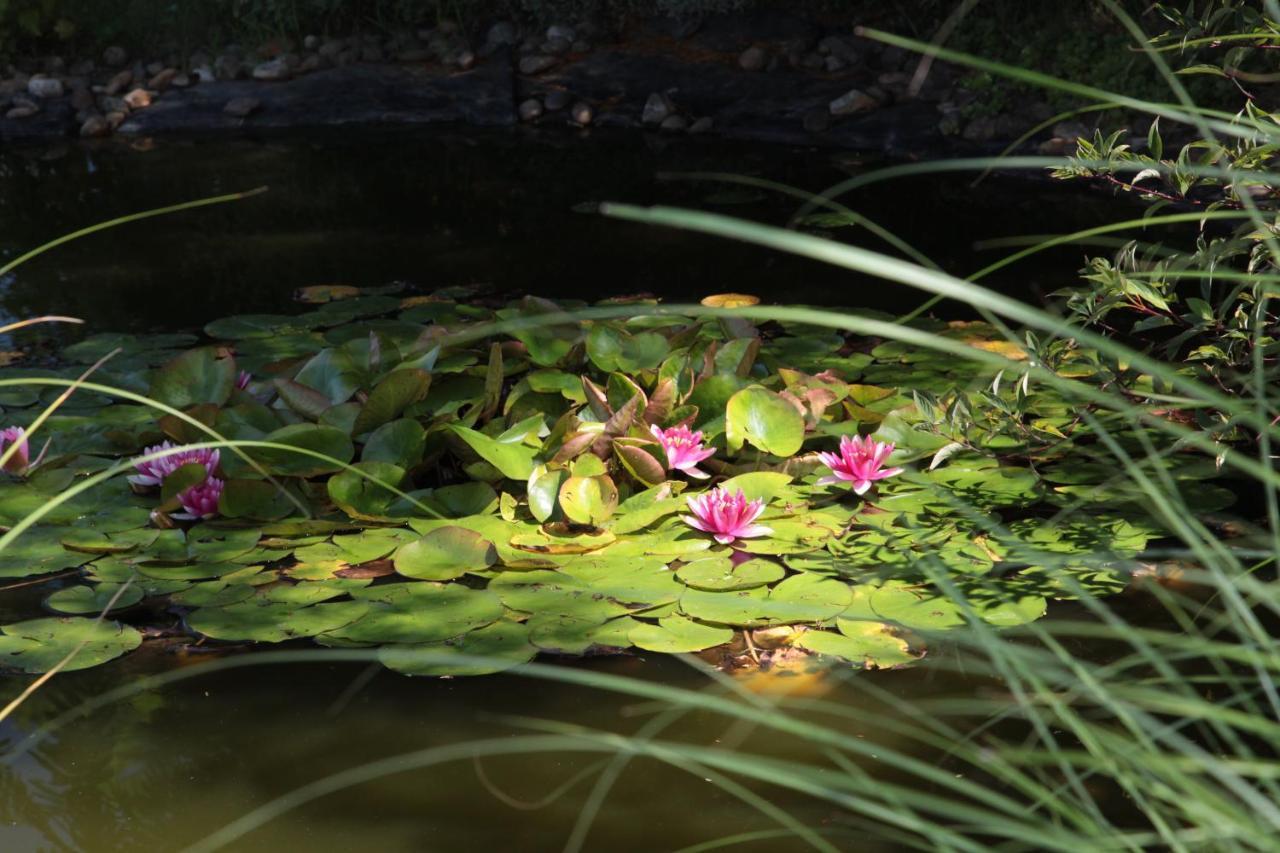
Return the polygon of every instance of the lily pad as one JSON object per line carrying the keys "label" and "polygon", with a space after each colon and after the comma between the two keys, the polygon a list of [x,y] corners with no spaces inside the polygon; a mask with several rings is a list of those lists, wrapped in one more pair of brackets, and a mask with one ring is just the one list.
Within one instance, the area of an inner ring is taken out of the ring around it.
{"label": "lily pad", "polygon": [[143,636],[134,628],[112,621],[69,617],[36,619],[2,626],[0,636],[0,665],[30,673],[47,672],[73,652],[73,657],[62,667],[63,671],[84,669],[109,661],[137,648]]}
{"label": "lily pad", "polygon": [[670,653],[683,653],[700,651],[729,642],[733,636],[733,630],[722,626],[708,625],[680,616],[671,616],[659,620],[657,624],[645,623],[633,628],[628,635],[630,642],[637,647],[651,651]]}
{"label": "lily pad", "polygon": [[64,588],[50,595],[45,602],[46,606],[58,612],[78,615],[103,613],[110,604],[112,610],[127,608],[141,601],[144,596],[143,588],[136,584],[132,584],[121,593],[122,584],[104,583],[95,586],[79,585]]}
{"label": "lily pad", "polygon": [[505,620],[471,632],[449,644],[385,646],[379,652],[379,660],[389,668],[408,675],[457,676],[472,676],[501,672],[527,662],[536,655],[537,649],[528,641],[528,628],[520,623]]}
{"label": "lily pad", "polygon": [[494,565],[497,560],[497,554],[492,543],[473,531],[462,527],[446,526],[432,531],[416,541],[404,545],[396,552],[394,560],[396,571],[405,576],[422,580],[443,581],[459,577],[466,573],[486,569]]}

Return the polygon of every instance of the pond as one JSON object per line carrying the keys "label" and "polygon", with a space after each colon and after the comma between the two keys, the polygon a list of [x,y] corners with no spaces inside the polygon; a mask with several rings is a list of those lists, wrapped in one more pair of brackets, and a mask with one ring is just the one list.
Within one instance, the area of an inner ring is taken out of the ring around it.
{"label": "pond", "polygon": [[[699,761],[696,749],[719,747],[787,761],[823,761],[823,748],[711,706],[679,709],[636,684],[771,705],[789,696],[788,714],[866,743],[857,768],[878,783],[919,787],[920,770],[877,755],[877,745],[982,789],[1006,790],[998,774],[982,777],[947,744],[879,723],[1007,689],[990,673],[963,663],[972,650],[931,642],[924,663],[901,669],[809,668],[778,654],[772,670],[714,677],[690,661],[643,649],[624,655],[538,657],[546,666],[470,678],[404,678],[357,649],[368,636],[329,630],[332,659],[281,661],[256,653],[220,655],[217,642],[192,646],[173,612],[159,609],[137,622],[149,638],[140,649],[91,669],[58,674],[0,727],[7,765],[0,777],[0,850],[185,849],[272,800],[363,764],[389,760],[368,775],[299,802],[242,837],[224,837],[231,850],[420,850],[500,843],[518,849],[712,849],[717,840],[741,850],[798,849],[797,826],[814,830],[836,848],[874,849],[857,814],[755,781],[735,784]],[[739,173],[814,190],[877,166],[853,155],[594,134],[592,138],[503,132],[150,142],[118,147],[16,150],[0,155],[0,258],[9,259],[48,239],[117,216],[187,200],[268,185],[264,195],[115,228],[63,246],[0,281],[0,309],[6,318],[68,313],[87,320],[87,331],[66,327],[15,336],[49,364],[57,349],[96,333],[187,334],[229,315],[301,314],[295,292],[316,285],[351,285],[402,297],[463,286],[456,304],[498,305],[526,296],[588,300],[647,294],[682,304],[723,292],[756,294],[765,301],[904,313],[925,295],[823,264],[697,234],[604,218],[593,211],[597,201],[676,205],[785,225],[801,202],[749,185],[687,178],[690,173]],[[1007,238],[1073,231],[1131,215],[1111,201],[1036,181],[933,176],[873,184],[855,193],[856,209],[951,271],[972,272],[1009,249]],[[1074,281],[1086,249],[1071,245],[1001,270],[987,284],[1030,301]],[[1025,504],[1046,494],[1037,478],[990,485],[989,468],[960,466],[949,486],[997,495],[977,502],[982,512]],[[866,356],[863,389],[897,369],[926,391],[951,368],[905,350],[879,348]],[[0,594],[0,624],[36,618],[50,591],[76,586],[74,576],[27,584],[15,569]],[[240,334],[244,323],[222,325],[258,378],[274,363],[270,342],[297,332],[282,326]],[[1160,536],[1118,515],[1097,518],[1107,546],[1131,556]],[[821,497],[798,482],[767,487],[846,522],[847,504]],[[908,487],[884,486],[907,518],[946,513]],[[1133,624],[1164,613],[1147,595],[1130,593],[1111,606]],[[639,754],[652,737],[669,750],[611,766],[622,734]],[[204,634],[234,641],[252,638],[241,625],[204,621]],[[1013,626],[1039,615],[993,605],[991,624]],[[1068,619],[1086,612],[1064,594],[1047,602],[1052,616]],[[759,547],[759,556],[782,555],[802,579],[829,569]],[[395,509],[354,496],[341,506],[376,517]],[[1027,724],[1010,717],[991,727],[992,737],[1017,737]],[[864,422],[883,422],[874,394],[856,399]],[[867,235],[827,223],[831,235],[880,250]],[[892,553],[923,529],[907,527],[879,543]],[[940,626],[897,605],[898,622],[928,629]],[[966,306],[943,305],[944,320],[974,321]],[[828,355],[793,349],[817,375]],[[1119,825],[1129,822],[1122,797],[1104,808]],[[1019,535],[1060,547],[1031,521]],[[1231,501],[1211,485],[1203,491],[1210,510]],[[989,567],[1001,542],[965,558]],[[433,748],[447,763],[415,766],[415,756]],[[7,700],[31,682],[14,676],[2,688]],[[187,574],[155,571],[151,582],[186,582]],[[786,621],[747,610],[742,625]],[[765,349],[805,336],[798,324],[793,339],[775,331]],[[791,603],[825,607],[823,596],[805,593]],[[1130,494],[1104,500],[1104,511],[1129,506]],[[574,479],[593,480],[601,474],[575,462]],[[459,431],[486,461],[501,468],[505,457],[489,455]],[[926,463],[940,445],[924,443],[916,457]],[[86,532],[88,552],[113,553]],[[706,600],[689,615],[723,613]],[[470,578],[490,580],[491,557]],[[336,547],[312,537],[298,549]],[[931,534],[954,535],[954,517]],[[757,449],[777,439],[748,433]],[[1099,643],[1080,652],[1107,659]],[[99,567],[104,585],[120,579]]]}

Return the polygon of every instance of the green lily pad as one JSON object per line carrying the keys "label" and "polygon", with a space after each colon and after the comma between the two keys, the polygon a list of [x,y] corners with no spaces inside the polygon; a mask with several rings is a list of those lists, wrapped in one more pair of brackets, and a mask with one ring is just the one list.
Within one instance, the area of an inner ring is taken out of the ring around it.
{"label": "green lily pad", "polygon": [[409,583],[394,585],[405,588],[390,601],[371,600],[365,615],[358,620],[326,633],[357,642],[380,643],[433,643],[453,638],[496,621],[503,617],[503,608],[498,596],[488,591],[471,589],[455,584]]}
{"label": "green lily pad", "polygon": [[78,585],[64,588],[50,595],[45,601],[46,606],[58,612],[78,615],[103,613],[110,604],[113,610],[127,608],[141,601],[144,596],[142,588],[135,583],[126,588],[112,604],[112,600],[122,588],[120,584],[105,583],[94,586]]}
{"label": "green lily pad", "polygon": [[63,671],[85,669],[114,659],[138,647],[142,639],[141,633],[131,627],[112,621],[68,617],[36,619],[2,626],[0,636],[0,665],[30,673],[46,673],[74,651],[74,657],[62,667]]}
{"label": "green lily pad", "polygon": [[528,641],[528,628],[523,624],[504,620],[471,632],[449,644],[385,646],[379,652],[379,660],[390,669],[409,675],[456,676],[473,676],[499,672],[510,669],[532,660],[538,649]]}
{"label": "green lily pad", "polygon": [[671,616],[659,620],[657,624],[644,623],[633,628],[628,635],[630,642],[637,647],[655,652],[676,653],[696,652],[729,642],[734,633],[730,628],[703,624],[682,616]]}
{"label": "green lily pad", "polygon": [[899,667],[918,662],[920,655],[912,654],[907,643],[889,630],[889,626],[874,622],[850,622],[846,624],[842,622],[840,633],[825,631],[806,631],[794,641],[794,645],[821,654],[843,658],[860,667],[867,669],[882,669]]}
{"label": "green lily pad", "polygon": [[736,392],[728,401],[726,407],[725,434],[729,449],[736,451],[746,442],[767,453],[787,458],[799,450],[804,438],[804,417],[795,407],[775,393],[757,384]]}
{"label": "green lily pad", "polygon": [[712,591],[746,589],[769,584],[779,580],[785,575],[785,569],[776,562],[760,559],[751,559],[734,566],[729,557],[709,557],[685,564],[677,571],[677,577],[688,586]]}
{"label": "green lily pad", "polygon": [[466,573],[487,569],[497,562],[497,553],[492,543],[471,530],[456,526],[445,526],[432,531],[416,541],[404,545],[396,552],[394,560],[396,571],[405,576],[422,580],[443,581],[459,577]]}
{"label": "green lily pad", "polygon": [[288,604],[259,603],[251,599],[221,607],[205,607],[190,615],[187,621],[191,629],[214,639],[234,641],[279,642],[312,636],[328,631],[334,631],[360,619],[368,611],[368,605],[363,602],[341,602],[299,607]]}

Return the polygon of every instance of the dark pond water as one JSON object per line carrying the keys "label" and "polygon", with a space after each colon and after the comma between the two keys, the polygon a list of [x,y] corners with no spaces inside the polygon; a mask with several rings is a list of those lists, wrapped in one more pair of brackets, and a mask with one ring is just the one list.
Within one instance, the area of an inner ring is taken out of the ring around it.
{"label": "dark pond water", "polygon": [[[304,284],[406,282],[421,288],[480,282],[502,292],[590,298],[644,291],[682,300],[731,289],[756,293],[768,300],[907,310],[924,297],[824,266],[705,237],[621,223],[580,212],[582,203],[601,200],[677,204],[783,223],[796,208],[795,201],[726,185],[659,179],[659,173],[709,170],[745,173],[817,190],[865,166],[856,157],[804,150],[748,149],[628,137],[529,137],[519,133],[487,136],[438,134],[207,142],[0,152],[0,257],[8,258],[60,234],[133,211],[267,184],[271,192],[251,200],[126,226],[70,244],[24,267],[0,284],[0,311],[13,318],[57,311],[86,318],[92,330],[184,330],[236,312],[291,310],[290,293]],[[12,748],[53,718],[145,674],[178,670],[192,678],[135,693],[81,717],[0,768],[0,850],[180,850],[267,801],[343,769],[425,748],[537,733],[511,718],[533,718],[615,734],[635,733],[656,716],[654,706],[634,697],[514,675],[451,681],[413,680],[357,663],[315,663],[200,671],[205,658],[178,658],[157,648],[91,671],[58,676],[0,728],[0,742]],[[291,810],[231,846],[235,850],[409,851],[499,847],[534,851],[563,849],[607,755],[562,750],[455,762],[385,775]],[[956,273],[966,274],[999,256],[974,246],[983,239],[1066,231],[1127,215],[1118,207],[1064,188],[947,178],[881,183],[846,200]],[[778,824],[698,772],[636,758],[605,797],[581,850],[672,850],[746,833],[738,850],[798,850],[797,839],[772,835]],[[808,688],[851,710],[884,709],[872,690],[905,700],[969,695],[989,686],[926,665],[913,670],[826,677]],[[704,711],[673,719],[661,737],[698,746],[731,745],[792,760],[820,759],[809,746]],[[722,691],[707,675],[678,660],[652,655],[566,663],[575,670],[624,675],[687,689]],[[1070,281],[1085,251],[1078,246],[1042,255],[999,276],[997,287],[1030,298]],[[840,849],[867,849],[861,830],[825,805],[751,785],[802,823],[828,833]],[[908,749],[876,726],[843,722],[837,726],[876,743]],[[45,589],[0,592],[5,609],[25,610]],[[863,769],[891,781],[894,770],[868,757]],[[30,682],[11,678],[0,687],[6,701]]]}

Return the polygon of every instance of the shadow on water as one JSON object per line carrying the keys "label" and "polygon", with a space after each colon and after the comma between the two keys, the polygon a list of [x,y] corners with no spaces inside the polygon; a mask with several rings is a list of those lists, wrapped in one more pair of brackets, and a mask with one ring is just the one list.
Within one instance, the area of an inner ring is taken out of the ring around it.
{"label": "shadow on water", "polygon": [[[91,148],[80,147],[0,153],[0,257],[10,258],[53,237],[106,219],[158,206],[266,185],[271,192],[247,201],[132,224],[75,242],[26,266],[3,285],[2,307],[11,315],[73,311],[103,330],[186,329],[227,314],[290,310],[288,295],[297,287],[320,283],[377,284],[400,280],[424,288],[480,282],[503,292],[590,299],[646,291],[674,299],[730,290],[757,292],[766,300],[898,310],[913,306],[920,297],[823,264],[700,236],[604,219],[583,210],[600,200],[683,205],[783,224],[797,208],[796,201],[763,191],[724,184],[660,180],[662,172],[720,171],[765,177],[816,192],[867,166],[859,157],[812,150],[749,147],[651,137],[599,134],[587,142],[567,135],[533,136],[518,133],[393,135],[258,141],[234,140]],[[1123,216],[1108,200],[1082,196],[1072,187],[986,182],[975,189],[961,176],[877,183],[844,199],[856,210],[897,233],[951,271],[967,274],[995,257],[973,249],[974,241],[1032,233],[1063,232]],[[993,284],[1030,298],[1068,282],[1083,256],[1076,248],[1047,253],[1006,273]],[[871,237],[844,228],[835,235],[881,249]]]}

